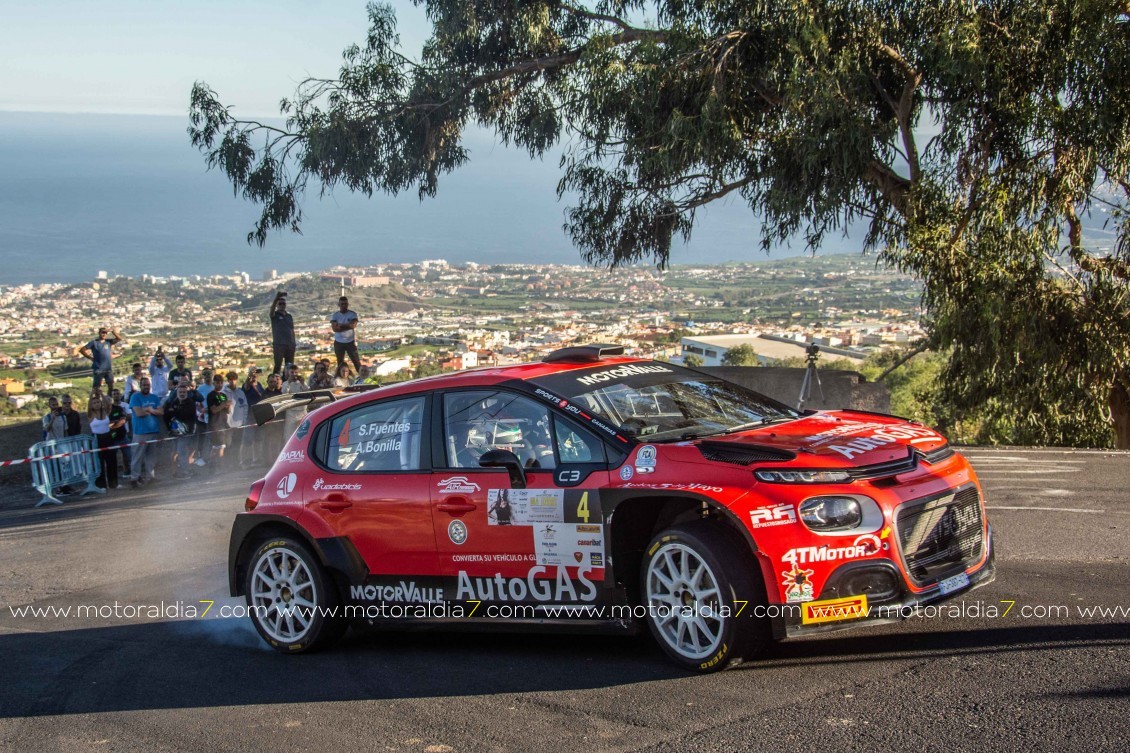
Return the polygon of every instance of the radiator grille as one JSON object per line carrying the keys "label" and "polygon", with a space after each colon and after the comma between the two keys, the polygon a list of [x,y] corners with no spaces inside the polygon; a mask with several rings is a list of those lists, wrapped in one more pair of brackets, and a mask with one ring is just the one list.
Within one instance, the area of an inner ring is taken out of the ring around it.
{"label": "radiator grille", "polygon": [[984,538],[979,493],[976,487],[968,486],[955,494],[924,501],[907,502],[897,510],[895,523],[901,553],[912,581],[918,587],[930,585],[945,577],[951,576],[976,564],[982,557]]}

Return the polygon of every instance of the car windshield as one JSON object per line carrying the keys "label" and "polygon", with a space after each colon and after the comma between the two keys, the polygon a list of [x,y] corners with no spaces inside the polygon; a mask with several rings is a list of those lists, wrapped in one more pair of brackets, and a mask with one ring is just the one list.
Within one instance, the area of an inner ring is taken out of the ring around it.
{"label": "car windshield", "polygon": [[586,411],[595,414],[623,433],[648,441],[661,442],[715,435],[796,418],[799,413],[765,396],[736,384],[667,364],[645,362],[610,368],[568,372],[536,381]]}

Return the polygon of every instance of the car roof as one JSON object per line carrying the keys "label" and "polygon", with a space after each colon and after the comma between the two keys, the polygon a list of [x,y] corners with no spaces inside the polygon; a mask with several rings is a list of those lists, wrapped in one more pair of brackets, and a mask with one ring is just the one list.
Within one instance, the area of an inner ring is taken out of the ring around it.
{"label": "car roof", "polygon": [[578,360],[547,362],[542,361],[502,366],[487,366],[412,380],[362,392],[356,396],[342,397],[335,405],[347,401],[351,403],[419,393],[433,390],[496,385],[513,380],[529,380],[570,371],[630,363],[649,362],[649,359],[630,357],[603,357],[598,360]]}

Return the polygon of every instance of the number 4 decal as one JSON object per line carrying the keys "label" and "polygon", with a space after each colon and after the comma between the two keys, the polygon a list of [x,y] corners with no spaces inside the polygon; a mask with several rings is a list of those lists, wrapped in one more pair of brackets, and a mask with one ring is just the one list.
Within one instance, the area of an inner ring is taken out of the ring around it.
{"label": "number 4 decal", "polygon": [[589,494],[586,490],[581,496],[577,509],[577,517],[587,524],[590,520],[590,514],[588,504],[588,498]]}

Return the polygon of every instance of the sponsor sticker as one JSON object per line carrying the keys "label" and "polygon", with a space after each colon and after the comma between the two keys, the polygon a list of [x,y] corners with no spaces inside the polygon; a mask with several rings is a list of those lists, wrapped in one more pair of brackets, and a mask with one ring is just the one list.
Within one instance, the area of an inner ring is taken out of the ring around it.
{"label": "sponsor sticker", "polygon": [[556,489],[494,489],[488,491],[488,524],[493,525],[532,525],[536,523],[564,522],[564,490]]}
{"label": "sponsor sticker", "polygon": [[874,422],[863,422],[847,421],[829,430],[807,437],[807,441],[814,446],[829,445],[828,449],[832,450],[849,459],[878,448],[909,441],[911,443],[934,439],[941,440],[941,436],[929,428],[908,424],[896,425]]}
{"label": "sponsor sticker", "polygon": [[362,486],[358,483],[326,483],[323,478],[319,477],[312,486],[315,491],[356,491],[361,490]]}
{"label": "sponsor sticker", "polygon": [[656,467],[657,461],[657,449],[652,445],[645,445],[638,450],[635,464],[636,470],[642,473],[652,472]]}
{"label": "sponsor sticker", "polygon": [[498,572],[491,576],[472,576],[462,570],[457,574],[455,600],[559,602],[594,602],[597,596],[597,586],[589,576],[590,569],[582,567],[577,569],[576,580],[570,579],[567,570],[562,567],[551,574],[544,566],[535,566],[530,568],[525,577],[507,577]]}
{"label": "sponsor sticker", "polygon": [[810,569],[802,569],[793,564],[790,571],[782,572],[783,584],[786,588],[786,602],[793,603],[811,601],[814,597],[813,586],[811,581],[814,571]]}
{"label": "sponsor sticker", "polygon": [[354,585],[350,587],[350,596],[353,600],[362,601],[381,601],[389,603],[440,603],[445,601],[443,588],[419,585],[416,581],[407,581],[401,580],[393,583],[381,584],[375,583],[363,585]]}
{"label": "sponsor sticker", "polygon": [[301,450],[294,450],[281,452],[278,458],[278,462],[293,463],[300,462],[304,462],[306,458],[305,452]]}
{"label": "sponsor sticker", "polygon": [[752,510],[750,514],[752,527],[760,528],[797,523],[797,517],[795,508],[791,504],[783,503],[769,507]]}
{"label": "sponsor sticker", "polygon": [[460,520],[456,519],[451,521],[448,527],[448,533],[450,541],[457,545],[462,545],[467,541],[468,535],[468,530],[465,524]]}
{"label": "sponsor sticker", "polygon": [[296,474],[292,472],[280,479],[276,488],[279,499],[286,499],[294,490],[296,484],[297,478]]}
{"label": "sponsor sticker", "polygon": [[302,439],[309,433],[310,427],[310,423],[308,419],[301,423],[296,431],[295,435],[298,439]]}
{"label": "sponsor sticker", "polygon": [[604,549],[603,526],[590,524],[535,524],[534,529],[535,559],[538,565],[576,566],[585,562],[591,562],[593,553],[603,556]]}
{"label": "sponsor sticker", "polygon": [[634,471],[633,467],[629,465],[624,465],[626,466],[621,467],[619,474],[620,478],[625,481],[632,479],[634,475]]}
{"label": "sponsor sticker", "polygon": [[799,547],[788,550],[782,557],[782,561],[796,565],[823,562],[832,562],[857,559],[873,555],[882,550],[882,543],[877,535],[871,534],[865,534],[856,538],[850,546],[834,547],[826,545],[820,546]]}
{"label": "sponsor sticker", "polygon": [[590,386],[632,376],[651,373],[673,373],[672,369],[656,364],[641,365],[635,364],[630,364],[597,372],[576,378],[577,382],[583,385]]}
{"label": "sponsor sticker", "polygon": [[681,490],[688,491],[722,493],[724,491],[722,487],[695,483],[638,483],[624,484],[623,488],[649,489],[666,490]]}
{"label": "sponsor sticker", "polygon": [[817,624],[862,618],[868,616],[868,603],[866,594],[838,599],[805,602],[802,607],[802,624]]}
{"label": "sponsor sticker", "polygon": [[481,487],[464,476],[458,476],[441,480],[437,484],[439,492],[443,494],[459,493],[464,494],[471,494],[480,491]]}

